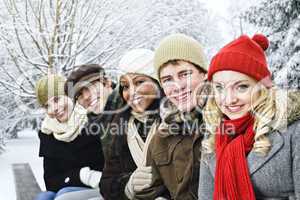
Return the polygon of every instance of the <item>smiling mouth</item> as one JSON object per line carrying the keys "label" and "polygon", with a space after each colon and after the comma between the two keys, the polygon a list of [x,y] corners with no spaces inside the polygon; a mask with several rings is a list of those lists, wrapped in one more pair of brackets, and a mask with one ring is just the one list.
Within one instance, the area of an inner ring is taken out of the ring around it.
{"label": "smiling mouth", "polygon": [[96,105],[99,99],[98,98],[94,98],[96,99],[92,100],[88,107],[92,107]]}
{"label": "smiling mouth", "polygon": [[224,106],[226,110],[232,113],[235,113],[241,111],[243,109],[243,105],[237,105],[233,106]]}
{"label": "smiling mouth", "polygon": [[182,101],[180,102],[185,101],[186,101],[188,97],[189,95],[190,97],[191,92],[186,92],[184,93],[183,93],[174,97],[176,100],[177,101]]}
{"label": "smiling mouth", "polygon": [[134,96],[134,98],[130,101],[134,104],[137,104],[141,102],[143,98],[142,96]]}

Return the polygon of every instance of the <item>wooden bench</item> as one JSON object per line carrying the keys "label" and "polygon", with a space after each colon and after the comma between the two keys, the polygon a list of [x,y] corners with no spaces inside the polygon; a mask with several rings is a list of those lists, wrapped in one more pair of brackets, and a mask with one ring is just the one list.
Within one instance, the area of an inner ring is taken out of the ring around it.
{"label": "wooden bench", "polygon": [[16,193],[17,200],[33,200],[36,196],[41,190],[36,180],[29,164],[27,163],[15,163],[17,164],[12,164],[12,166],[14,177]]}

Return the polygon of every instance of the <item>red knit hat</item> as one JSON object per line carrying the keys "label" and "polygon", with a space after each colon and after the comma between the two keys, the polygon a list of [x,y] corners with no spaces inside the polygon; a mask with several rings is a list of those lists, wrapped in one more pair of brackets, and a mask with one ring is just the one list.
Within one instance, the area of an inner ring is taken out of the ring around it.
{"label": "red knit hat", "polygon": [[272,86],[271,75],[270,71],[268,69],[266,58],[264,51],[269,47],[269,41],[264,35],[260,34],[255,34],[251,40],[247,35],[243,35],[231,42],[225,46],[215,55],[211,61],[210,66],[208,70],[208,80],[212,80],[212,77],[215,72],[225,70],[236,71],[247,75],[253,78],[258,81],[262,81],[265,86],[270,87]]}

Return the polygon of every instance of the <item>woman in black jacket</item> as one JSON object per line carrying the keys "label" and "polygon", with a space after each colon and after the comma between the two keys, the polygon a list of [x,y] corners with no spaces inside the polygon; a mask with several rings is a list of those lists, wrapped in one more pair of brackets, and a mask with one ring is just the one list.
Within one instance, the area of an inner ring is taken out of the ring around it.
{"label": "woman in black jacket", "polygon": [[[111,124],[110,133],[113,138],[105,165],[100,183],[100,191],[105,200],[130,199],[134,199],[135,193],[150,186],[152,181],[152,168],[145,164],[148,146],[160,122],[159,111],[160,101],[163,95],[162,91],[155,76],[152,64],[153,60],[153,52],[145,49],[137,49],[126,53],[120,62],[119,66],[122,71],[122,75],[119,80],[120,89],[120,94],[126,106],[122,112],[114,116],[114,120]],[[163,187],[160,196],[168,195],[168,193]]]}
{"label": "woman in black jacket", "polygon": [[[101,176],[101,172],[104,164],[104,158],[99,135],[93,134],[89,134],[88,129],[84,126],[88,125],[91,118],[87,115],[87,111],[79,104],[73,105],[72,100],[65,95],[64,90],[65,79],[57,75],[50,75],[40,79],[37,83],[36,88],[36,94],[38,102],[47,112],[45,119],[43,120],[41,130],[39,131],[40,145],[40,149],[39,156],[43,157],[44,179],[47,191],[39,194],[35,200],[51,200],[64,193],[73,191],[84,190],[90,188],[97,187]],[[89,177],[83,177],[92,173],[95,180],[98,178],[98,183]],[[90,173],[83,173],[84,171]]]}

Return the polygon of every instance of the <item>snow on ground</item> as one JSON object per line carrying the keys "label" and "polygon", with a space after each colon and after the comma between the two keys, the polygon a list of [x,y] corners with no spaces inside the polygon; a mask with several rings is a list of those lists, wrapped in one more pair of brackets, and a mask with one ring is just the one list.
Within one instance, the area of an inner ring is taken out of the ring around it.
{"label": "snow on ground", "polygon": [[16,198],[15,190],[14,181],[11,164],[16,163],[29,163],[38,182],[38,183],[43,191],[45,188],[43,180],[43,176],[42,159],[38,157],[39,141],[38,136],[36,132],[31,130],[24,130],[19,133],[19,138],[17,139],[6,140],[5,152],[0,156],[0,179],[1,177],[0,186],[0,200],[15,200]]}

